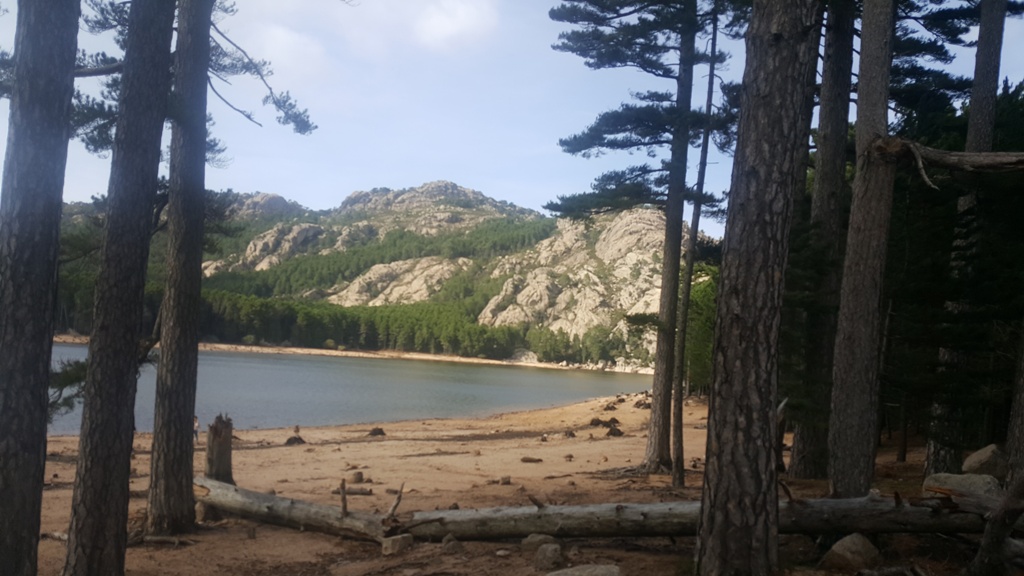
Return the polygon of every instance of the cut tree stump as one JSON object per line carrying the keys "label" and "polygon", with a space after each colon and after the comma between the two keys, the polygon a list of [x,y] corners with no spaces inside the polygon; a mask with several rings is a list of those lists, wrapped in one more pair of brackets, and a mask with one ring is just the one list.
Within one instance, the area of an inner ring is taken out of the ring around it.
{"label": "cut tree stump", "polygon": [[222,414],[218,414],[214,421],[208,428],[205,477],[229,484],[235,484],[232,473],[232,452],[233,424],[230,418]]}

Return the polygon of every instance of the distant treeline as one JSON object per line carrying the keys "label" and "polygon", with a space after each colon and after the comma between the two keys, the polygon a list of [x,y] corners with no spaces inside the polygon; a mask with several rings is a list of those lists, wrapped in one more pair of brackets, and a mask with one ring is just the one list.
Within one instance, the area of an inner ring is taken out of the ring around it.
{"label": "distant treeline", "polygon": [[351,281],[375,265],[416,258],[438,256],[448,259],[460,258],[487,259],[524,250],[551,236],[556,227],[555,219],[545,218],[524,221],[512,218],[499,218],[485,222],[465,233],[436,236],[425,236],[402,230],[391,230],[379,241],[324,255],[300,256],[263,271],[223,272],[206,279],[204,286],[208,289],[265,297],[297,294],[313,288],[329,288],[343,282]]}
{"label": "distant treeline", "polygon": [[608,361],[625,354],[626,341],[604,327],[596,327],[582,337],[570,337],[565,332],[527,326],[506,326],[492,327],[480,325],[462,302],[424,302],[406,305],[343,307],[321,302],[263,298],[220,291],[207,291],[204,295],[201,331],[207,340],[253,344],[269,344],[332,349],[391,350],[497,359],[508,359],[519,349],[533,350],[541,361],[574,363]]}

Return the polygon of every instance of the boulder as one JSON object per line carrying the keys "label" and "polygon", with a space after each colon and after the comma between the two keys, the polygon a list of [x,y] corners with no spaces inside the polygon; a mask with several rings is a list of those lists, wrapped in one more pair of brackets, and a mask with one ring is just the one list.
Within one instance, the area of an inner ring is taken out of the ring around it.
{"label": "boulder", "polygon": [[960,492],[994,496],[998,496],[1002,494],[999,482],[995,477],[989,475],[975,474],[951,474],[942,473],[929,476],[923,481],[922,492],[924,496],[931,496],[937,494],[926,489],[930,486],[944,488]]}
{"label": "boulder", "polygon": [[442,553],[449,555],[461,554],[466,550],[462,542],[456,539],[453,535],[449,533],[444,538],[442,541]]}
{"label": "boulder", "polygon": [[414,537],[410,534],[402,534],[402,535],[386,538],[382,540],[382,555],[387,556],[397,554],[406,550],[412,547],[414,543]]}
{"label": "boulder", "polygon": [[522,551],[530,553],[535,552],[541,546],[547,544],[554,544],[558,542],[554,537],[546,534],[531,534],[523,539],[521,543]]}
{"label": "boulder", "polygon": [[989,475],[1001,482],[1004,482],[1009,473],[1009,460],[1007,455],[995,444],[991,444],[974,452],[963,461],[962,470],[965,474],[980,474]]}
{"label": "boulder", "polygon": [[553,570],[562,567],[564,563],[561,546],[557,544],[551,543],[541,545],[537,550],[534,559],[534,566],[537,570],[542,571]]}
{"label": "boulder", "polygon": [[840,570],[851,573],[877,566],[882,560],[880,552],[864,535],[857,533],[845,537],[837,542],[825,555],[821,562],[820,567],[835,570]]}

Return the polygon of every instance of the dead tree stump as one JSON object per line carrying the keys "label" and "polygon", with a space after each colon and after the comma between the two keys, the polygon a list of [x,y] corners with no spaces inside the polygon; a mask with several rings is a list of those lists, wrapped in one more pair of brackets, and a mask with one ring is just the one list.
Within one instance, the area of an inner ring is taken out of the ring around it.
{"label": "dead tree stump", "polygon": [[211,479],[234,485],[232,470],[232,444],[233,428],[232,419],[220,413],[208,428],[205,476]]}

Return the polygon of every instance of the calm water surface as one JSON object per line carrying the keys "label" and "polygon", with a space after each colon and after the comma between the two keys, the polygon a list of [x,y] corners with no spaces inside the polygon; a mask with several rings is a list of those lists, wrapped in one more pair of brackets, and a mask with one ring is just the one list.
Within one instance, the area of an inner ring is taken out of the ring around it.
{"label": "calm water surface", "polygon": [[[567,404],[595,397],[649,389],[651,376],[426,361],[213,352],[202,352],[199,358],[198,386],[196,412],[204,428],[219,412],[230,415],[238,429],[345,424],[380,421],[474,416]],[[140,377],[135,410],[136,429],[141,432],[152,431],[155,384],[155,368],[146,365]],[[80,410],[55,419],[48,430],[52,434],[74,434],[79,432]],[[86,346],[54,344],[53,360],[86,358]]]}

